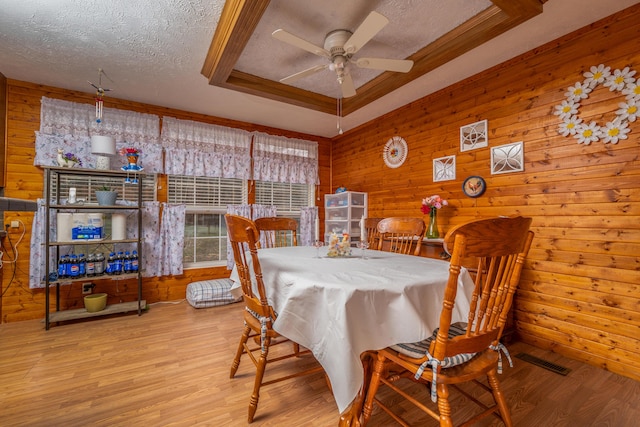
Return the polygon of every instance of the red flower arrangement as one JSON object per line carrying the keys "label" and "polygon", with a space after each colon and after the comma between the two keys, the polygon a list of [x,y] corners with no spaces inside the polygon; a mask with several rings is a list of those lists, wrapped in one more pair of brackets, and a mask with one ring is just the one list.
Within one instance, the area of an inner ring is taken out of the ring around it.
{"label": "red flower arrangement", "polygon": [[441,208],[448,205],[448,201],[442,198],[438,195],[432,195],[432,196],[422,199],[422,203],[421,210],[423,214],[431,214],[433,210]]}
{"label": "red flower arrangement", "polygon": [[119,150],[119,154],[125,156],[134,155],[138,155],[140,152],[140,150],[136,148],[124,148],[124,147]]}

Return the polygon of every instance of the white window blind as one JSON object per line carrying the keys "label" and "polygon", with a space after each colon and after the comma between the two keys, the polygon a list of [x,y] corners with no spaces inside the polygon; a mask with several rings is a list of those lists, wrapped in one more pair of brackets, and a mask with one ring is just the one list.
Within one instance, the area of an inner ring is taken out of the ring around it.
{"label": "white window blind", "polygon": [[228,204],[237,204],[246,203],[247,198],[245,181],[241,179],[168,175],[168,199],[169,203],[179,203],[194,206],[202,206],[219,208],[225,210]]}
{"label": "white window blind", "polygon": [[255,181],[256,195],[256,204],[267,205],[275,205],[279,215],[286,216],[294,216],[298,217],[301,207],[314,206],[314,185],[285,183],[261,181]]}

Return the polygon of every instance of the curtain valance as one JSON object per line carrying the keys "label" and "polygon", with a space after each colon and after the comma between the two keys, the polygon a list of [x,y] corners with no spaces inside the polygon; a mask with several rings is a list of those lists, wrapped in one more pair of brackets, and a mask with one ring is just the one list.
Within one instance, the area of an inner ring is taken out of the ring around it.
{"label": "curtain valance", "polygon": [[251,133],[243,130],[230,128],[199,122],[184,120],[180,120],[170,117],[163,117],[161,140],[166,153],[165,158],[165,169],[167,174],[230,178],[249,179],[251,159],[250,153],[251,141]]}
{"label": "curtain valance", "polygon": [[[117,149],[133,146],[141,151],[140,163],[146,173],[163,173],[162,154],[162,147],[159,143],[159,116],[104,107],[101,124],[95,121],[95,105],[85,104],[43,97],[41,101],[41,118],[40,131],[36,133],[36,155],[34,161],[34,165],[57,165],[57,150],[61,149],[66,153],[72,153],[80,158],[85,168],[94,168],[96,157],[91,152],[90,139],[92,135],[112,136],[115,140]],[[113,161],[112,169],[116,169],[127,164],[125,156],[117,156]]]}
{"label": "curtain valance", "polygon": [[318,146],[317,142],[289,138],[256,132],[254,136],[253,159],[254,163],[253,174],[253,180],[289,183],[308,184],[319,184],[318,169]]}

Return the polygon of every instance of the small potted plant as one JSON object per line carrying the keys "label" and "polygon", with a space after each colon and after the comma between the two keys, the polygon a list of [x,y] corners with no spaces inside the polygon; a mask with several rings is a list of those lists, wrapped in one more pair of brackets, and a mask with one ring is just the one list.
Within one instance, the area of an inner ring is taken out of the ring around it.
{"label": "small potted plant", "polygon": [[101,187],[95,191],[96,198],[98,205],[105,206],[111,206],[115,205],[116,200],[117,196],[117,192],[112,190],[110,187],[105,185]]}

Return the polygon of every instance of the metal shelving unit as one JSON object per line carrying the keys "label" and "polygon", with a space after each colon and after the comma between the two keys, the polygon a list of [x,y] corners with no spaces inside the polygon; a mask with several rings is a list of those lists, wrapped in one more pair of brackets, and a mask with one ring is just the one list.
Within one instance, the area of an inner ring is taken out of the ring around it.
{"label": "metal shelving unit", "polygon": [[[50,167],[43,167],[45,174],[45,254],[45,329],[49,329],[50,323],[85,318],[89,318],[117,313],[137,311],[140,316],[147,303],[142,298],[142,283],[141,268],[135,273],[123,274],[111,276],[107,275],[95,277],[68,278],[57,280],[51,280],[52,266],[50,254],[50,249],[55,247],[56,261],[60,256],[59,247],[64,246],[104,245],[113,248],[115,244],[128,243],[136,243],[138,257],[142,257],[142,173],[121,171]],[[61,210],[79,212],[134,211],[137,217],[137,238],[120,240],[89,240],[51,241],[51,230],[57,225],[52,223],[52,212]],[[90,313],[84,309],[60,310],[60,284],[74,282],[85,282],[89,280],[101,280],[103,279],[120,280],[137,279],[137,301],[108,305],[103,311]],[[132,175],[137,179],[133,185],[137,194],[136,204],[126,205],[101,206],[96,204],[61,204],[61,177],[75,177],[88,179],[97,177],[113,179],[124,184]],[[50,311],[50,286],[55,286],[55,312]],[[51,185],[55,181],[55,190]]]}

